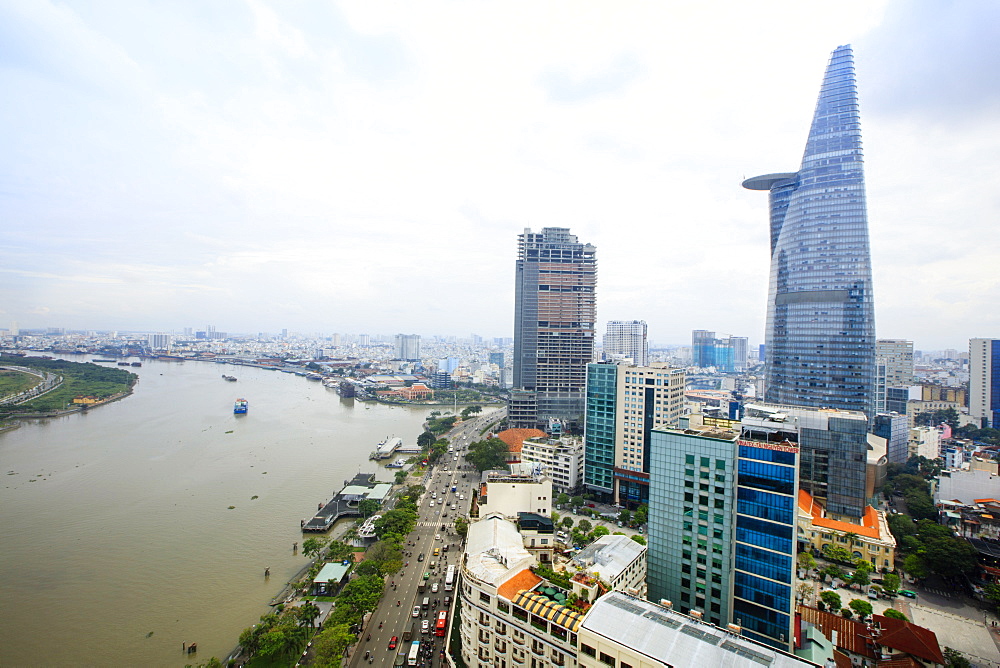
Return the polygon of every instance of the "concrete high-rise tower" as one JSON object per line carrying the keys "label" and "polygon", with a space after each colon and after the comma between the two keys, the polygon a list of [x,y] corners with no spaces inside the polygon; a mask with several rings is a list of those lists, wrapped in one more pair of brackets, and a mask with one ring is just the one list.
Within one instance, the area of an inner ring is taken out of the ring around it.
{"label": "concrete high-rise tower", "polygon": [[593,361],[596,311],[596,250],[594,246],[582,243],[565,228],[546,227],[539,234],[527,229],[518,238],[518,257],[516,266],[514,351],[513,356],[513,388],[508,409],[508,421],[513,428],[546,428],[554,421],[560,421],[571,429],[583,426],[587,364]]}
{"label": "concrete high-rise tower", "polygon": [[416,334],[396,334],[394,338],[394,359],[410,361],[420,361],[420,336]]}
{"label": "concrete high-rise tower", "polygon": [[647,366],[648,359],[647,325],[645,321],[634,320],[630,321],[609,321],[603,343],[604,357],[609,360],[629,358],[635,366]]}
{"label": "concrete high-rise tower", "polygon": [[978,419],[984,427],[1000,428],[1000,339],[975,338],[970,340],[969,347],[969,412],[971,416]]}
{"label": "concrete high-rise tower", "polygon": [[762,175],[742,182],[745,189],[769,191],[771,266],[766,331],[765,400],[783,404],[862,411],[872,416],[875,386],[875,343],[874,310],[859,111],[851,46],[840,46],[833,52],[825,74],[800,168],[797,172]]}

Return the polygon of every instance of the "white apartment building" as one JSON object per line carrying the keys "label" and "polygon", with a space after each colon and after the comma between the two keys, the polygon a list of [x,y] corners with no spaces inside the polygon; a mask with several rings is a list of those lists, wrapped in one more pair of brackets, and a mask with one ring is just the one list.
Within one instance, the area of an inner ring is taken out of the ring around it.
{"label": "white apartment building", "polygon": [[521,463],[540,465],[542,471],[551,478],[553,491],[572,494],[583,484],[584,462],[584,444],[581,438],[564,437],[560,439],[537,438],[527,439],[523,442],[521,453]]}
{"label": "white apartment building", "polygon": [[607,330],[603,340],[603,350],[606,360],[612,360],[626,359],[636,366],[646,366],[648,361],[647,325],[645,321],[634,320],[630,321],[608,321]]}
{"label": "white apartment building", "polygon": [[538,464],[510,464],[510,471],[483,471],[478,503],[480,517],[485,517],[491,513],[498,513],[507,518],[516,519],[519,512],[530,512],[548,516],[553,510],[553,486],[551,478],[540,471]]}
{"label": "white apartment building", "polygon": [[530,570],[535,560],[525,548],[515,525],[498,514],[489,514],[469,527],[460,591],[462,610],[460,630],[463,662],[470,668],[547,668],[551,666],[576,668],[576,633],[583,616],[536,589],[545,581]]}
{"label": "white apartment building", "polygon": [[624,591],[635,596],[646,597],[646,574],[647,570],[646,547],[624,535],[605,535],[592,543],[572,558],[572,566],[581,572],[592,574],[610,586],[611,590]]}
{"label": "white apartment building", "polygon": [[646,440],[651,429],[674,425],[684,412],[685,373],[683,369],[670,368],[666,365],[653,365],[646,367],[627,366],[619,368],[617,393],[616,456],[615,466],[632,471],[648,471],[648,466],[644,466],[647,453]]}
{"label": "white apartment building", "polygon": [[909,456],[920,456],[930,459],[935,459],[939,457],[940,453],[940,433],[936,427],[915,427],[909,429],[908,452]]}

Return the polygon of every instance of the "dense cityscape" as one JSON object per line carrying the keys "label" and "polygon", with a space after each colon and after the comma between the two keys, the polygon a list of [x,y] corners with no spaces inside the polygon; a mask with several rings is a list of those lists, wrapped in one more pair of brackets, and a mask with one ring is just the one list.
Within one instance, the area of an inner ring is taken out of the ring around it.
{"label": "dense cityscape", "polygon": [[[220,364],[230,382],[241,366],[290,373],[321,383],[345,400],[437,407],[414,445],[400,438],[383,441],[370,457],[397,469],[391,483],[362,472],[301,526],[311,567],[272,601],[274,611],[243,633],[227,664],[389,665],[531,666],[806,665],[995,665],[995,606],[1000,604],[998,451],[1000,443],[1000,339],[970,339],[968,350],[918,351],[910,340],[876,338],[857,92],[851,47],[841,46],[830,56],[800,170],[749,178],[743,187],[769,192],[771,267],[765,342],[751,347],[748,337],[694,329],[690,345],[652,346],[644,319],[610,321],[597,345],[597,249],[564,228],[525,229],[517,241],[514,337],[422,337],[416,334],[231,334],[208,328],[146,333],[8,329],[3,336],[5,374],[38,379],[3,399],[8,420],[87,410],[132,393],[101,376],[102,389],[53,404],[40,403],[75,376],[67,366],[44,371],[41,360],[86,356],[103,368],[141,368],[144,360]],[[238,398],[234,413],[251,413],[250,401]]]}
{"label": "dense cityscape", "polygon": [[[0,665],[505,668],[796,668],[1000,668],[1000,335],[988,306],[998,287],[988,191],[990,136],[973,131],[996,112],[995,90],[970,101],[962,81],[990,90],[995,47],[997,8],[847,3],[844,8],[729,8],[715,37],[703,9],[580,6],[542,18],[523,9],[248,3],[246,7],[109,8],[75,1],[0,7],[11,45],[0,50],[0,74],[11,91],[4,193],[4,304],[0,311],[0,459],[4,460]],[[968,185],[934,171],[918,186],[914,177],[934,161],[971,175]],[[919,82],[937,82],[934,112],[917,109]],[[810,108],[783,89],[810,90]],[[940,52],[937,69],[913,55]]]}

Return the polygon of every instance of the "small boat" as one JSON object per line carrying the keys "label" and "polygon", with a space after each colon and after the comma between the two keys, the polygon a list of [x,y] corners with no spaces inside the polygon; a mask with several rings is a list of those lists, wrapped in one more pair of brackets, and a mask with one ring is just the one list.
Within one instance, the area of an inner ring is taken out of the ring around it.
{"label": "small boat", "polygon": [[133,367],[141,367],[143,363],[139,362],[132,362],[131,365]]}
{"label": "small boat", "polygon": [[233,376],[223,374],[222,377],[225,380],[231,382],[236,382],[237,378]]}
{"label": "small boat", "polygon": [[113,363],[117,362],[117,360],[111,359],[105,359],[96,358],[92,359],[92,361],[93,362],[109,363]]}
{"label": "small boat", "polygon": [[234,407],[234,414],[246,414],[248,411],[248,400],[240,398],[236,400]]}

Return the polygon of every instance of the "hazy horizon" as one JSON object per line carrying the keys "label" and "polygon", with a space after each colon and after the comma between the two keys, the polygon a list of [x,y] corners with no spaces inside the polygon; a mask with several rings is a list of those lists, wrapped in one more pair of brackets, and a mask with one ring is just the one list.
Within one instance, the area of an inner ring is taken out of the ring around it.
{"label": "hazy horizon", "polygon": [[745,4],[464,3],[177,2],[160,5],[119,2],[0,1],[0,79],[3,85],[0,211],[6,223],[0,231],[0,324],[44,328],[170,331],[206,322],[228,332],[435,332],[511,337],[517,236],[524,228],[565,227],[598,249],[598,336],[607,320],[646,320],[651,341],[689,341],[693,328],[763,340],[769,258],[767,197],[739,186],[748,175],[797,170],[827,59],[838,44],[853,44],[860,92],[878,338],[907,338],[923,349],[966,348],[969,337],[1000,336],[1000,244],[995,243],[1000,139],[1000,5],[990,2],[874,2]]}

